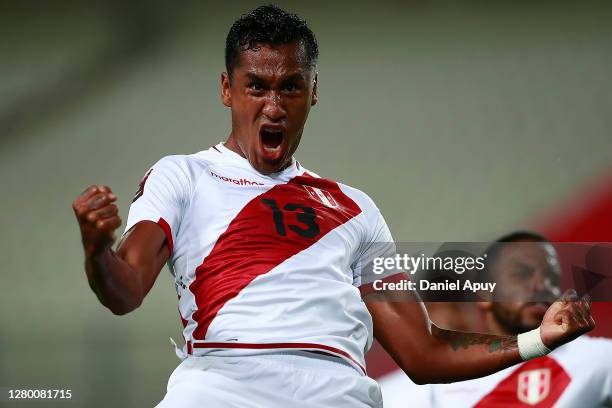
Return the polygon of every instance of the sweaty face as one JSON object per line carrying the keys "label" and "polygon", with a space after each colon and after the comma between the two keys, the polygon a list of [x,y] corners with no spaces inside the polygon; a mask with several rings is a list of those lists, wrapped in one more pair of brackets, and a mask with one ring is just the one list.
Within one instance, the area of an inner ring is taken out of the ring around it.
{"label": "sweaty face", "polygon": [[291,164],[291,158],[299,144],[310,108],[316,103],[316,76],[314,68],[308,64],[304,48],[301,42],[280,45],[260,44],[255,48],[241,52],[239,62],[232,72],[231,80],[226,73],[222,74],[222,102],[231,109],[232,121],[232,132],[227,142],[226,146],[246,158],[255,169],[264,174],[276,173]]}
{"label": "sweaty face", "polygon": [[560,274],[558,262],[554,248],[548,243],[531,241],[527,242],[519,242],[507,243],[501,251],[497,260],[492,269],[493,275],[498,283],[491,310],[497,323],[509,333],[517,333],[533,329],[539,326],[548,307],[560,295]]}

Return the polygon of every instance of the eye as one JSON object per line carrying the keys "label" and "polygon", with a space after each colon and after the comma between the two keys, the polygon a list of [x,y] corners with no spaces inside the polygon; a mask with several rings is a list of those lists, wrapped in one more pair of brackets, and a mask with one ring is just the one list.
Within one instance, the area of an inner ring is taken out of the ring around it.
{"label": "eye", "polygon": [[248,85],[248,88],[256,92],[262,92],[264,89],[263,85],[261,83],[255,82]]}
{"label": "eye", "polygon": [[296,91],[298,89],[296,85],[294,84],[287,84],[284,88],[285,91],[292,92]]}

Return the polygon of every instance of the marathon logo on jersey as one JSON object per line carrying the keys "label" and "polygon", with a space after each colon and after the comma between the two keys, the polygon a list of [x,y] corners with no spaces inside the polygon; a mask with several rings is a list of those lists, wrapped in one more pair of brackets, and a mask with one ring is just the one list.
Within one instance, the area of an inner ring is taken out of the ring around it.
{"label": "marathon logo on jersey", "polygon": [[548,396],[550,391],[551,375],[550,369],[546,368],[544,369],[538,369],[530,370],[520,373],[518,377],[518,384],[517,395],[519,400],[530,405],[535,405],[544,400]]}
{"label": "marathon logo on jersey", "polygon": [[212,171],[210,171],[211,176],[212,176],[226,182],[232,183],[238,185],[263,185],[265,184],[253,181],[251,181],[243,178],[241,179],[234,179],[229,177],[223,176],[217,174]]}
{"label": "marathon logo on jersey", "polygon": [[303,184],[303,188],[309,193],[310,197],[330,208],[336,208],[340,206],[330,193],[326,190],[321,189]]}
{"label": "marathon logo on jersey", "polygon": [[143,195],[144,191],[145,184],[147,180],[153,169],[154,168],[150,168],[147,172],[142,179],[139,185],[139,187],[132,201],[132,203],[133,203]]}

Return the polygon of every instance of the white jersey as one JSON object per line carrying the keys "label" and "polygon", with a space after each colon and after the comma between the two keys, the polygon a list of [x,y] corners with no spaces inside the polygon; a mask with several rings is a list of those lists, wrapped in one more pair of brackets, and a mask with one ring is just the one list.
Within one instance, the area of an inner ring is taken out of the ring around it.
{"label": "white jersey", "polygon": [[375,242],[393,242],[387,225],[373,202],[359,190],[319,177],[305,169],[293,158],[290,167],[271,175],[262,175],[245,159],[220,143],[205,151],[190,155],[169,156],[161,159],[145,174],[129,212],[126,231],[142,220],[157,222],[164,230],[171,255],[168,263],[175,280],[185,343],[181,356],[260,354],[285,349],[321,351],[344,358],[356,368],[365,372],[365,354],[372,344],[372,321],[359,291],[372,282],[361,275],[361,266],[376,256],[382,256]]}
{"label": "white jersey", "polygon": [[[380,382],[386,408],[427,407],[474,407],[478,408],[499,407],[536,407],[579,408],[612,407],[612,340],[582,336],[577,339],[560,347],[545,357],[537,358],[482,378],[448,384],[436,384],[418,387],[409,381],[401,381],[400,376],[406,377],[404,373],[393,373]],[[411,404],[411,394],[416,387],[420,396],[426,396],[416,405]],[[389,404],[389,400],[393,400],[393,404]],[[400,394],[404,399],[402,404]]]}

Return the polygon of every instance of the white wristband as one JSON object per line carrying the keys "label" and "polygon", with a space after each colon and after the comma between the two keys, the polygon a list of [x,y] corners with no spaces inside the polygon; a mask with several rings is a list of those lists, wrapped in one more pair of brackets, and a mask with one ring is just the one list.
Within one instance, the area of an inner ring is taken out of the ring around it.
{"label": "white wristband", "polygon": [[543,356],[551,352],[544,344],[541,339],[540,332],[540,327],[525,333],[521,333],[517,336],[517,340],[519,353],[524,361]]}

